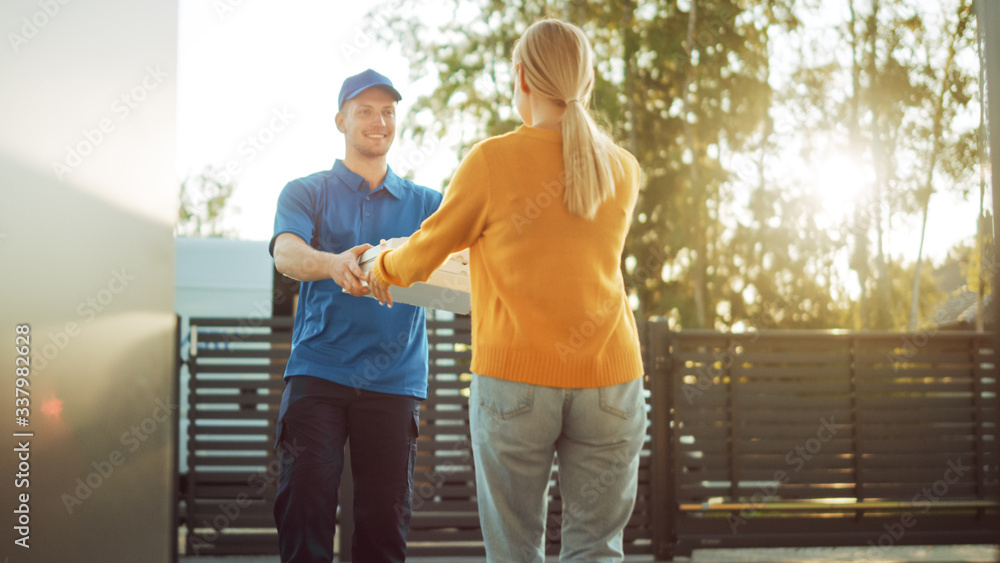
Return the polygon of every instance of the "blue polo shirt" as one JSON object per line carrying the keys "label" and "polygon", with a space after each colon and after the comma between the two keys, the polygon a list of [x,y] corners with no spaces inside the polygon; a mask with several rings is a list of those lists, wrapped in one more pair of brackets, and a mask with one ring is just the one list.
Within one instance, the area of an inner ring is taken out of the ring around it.
{"label": "blue polo shirt", "polygon": [[[295,375],[310,375],[348,386],[377,392],[427,398],[428,354],[424,308],[395,303],[391,309],[380,305],[373,297],[352,297],[331,279],[301,283],[289,360],[285,372],[285,378]],[[398,177],[390,169],[381,185],[372,191],[368,182],[337,160],[332,169],[291,181],[283,189],[278,200],[274,231],[269,250],[272,255],[276,236],[288,232],[298,236],[318,250],[338,254],[363,243],[378,245],[380,240],[411,235],[439,207],[442,197],[440,193]]]}

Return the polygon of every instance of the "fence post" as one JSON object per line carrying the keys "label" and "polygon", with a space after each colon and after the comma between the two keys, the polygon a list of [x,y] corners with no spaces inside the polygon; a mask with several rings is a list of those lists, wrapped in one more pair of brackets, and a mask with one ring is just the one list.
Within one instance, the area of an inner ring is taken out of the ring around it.
{"label": "fence post", "polygon": [[[1000,5],[996,2],[975,2],[977,13],[977,24],[983,33],[988,93],[988,100],[984,100],[988,109],[989,139],[992,168],[993,208],[993,223],[994,235],[1000,233],[1000,197],[997,193],[997,189],[1000,184]],[[994,244],[993,264],[989,266],[993,277],[993,297],[991,301],[993,328],[992,342],[994,367],[1000,354],[1000,307],[995,299],[1000,285],[1000,245]],[[994,425],[1000,425],[1000,408],[994,414]],[[1000,543],[1000,527],[995,532],[995,541]]]}
{"label": "fence post", "polygon": [[[178,413],[172,438],[172,451],[170,457],[172,469],[171,473],[172,499],[170,511],[171,516],[170,551],[171,561],[177,561],[179,556],[178,551],[179,505],[181,492],[179,462],[180,453],[179,448],[181,425],[181,418]],[[174,363],[174,377],[172,388],[174,401],[179,405],[181,400],[181,392],[180,387],[181,371],[184,361],[181,355],[182,319],[179,314],[175,314]]]}
{"label": "fence post", "polygon": [[651,447],[652,545],[655,561],[673,560],[676,537],[676,527],[677,515],[674,444],[672,423],[675,392],[674,387],[675,378],[670,353],[672,337],[665,322],[645,322],[642,336],[644,341],[645,363],[650,382],[652,423],[651,434],[652,442]]}
{"label": "fence post", "polygon": [[198,327],[195,323],[189,326],[189,348],[187,365],[189,369],[188,390],[188,412],[187,459],[186,524],[187,531],[185,553],[189,556],[198,554],[194,547],[193,541],[195,533],[195,526],[193,521],[195,514],[195,491],[197,484],[197,473],[194,462],[195,450],[194,446],[197,428],[195,422],[197,412],[196,407],[198,367],[197,358],[198,348]]}

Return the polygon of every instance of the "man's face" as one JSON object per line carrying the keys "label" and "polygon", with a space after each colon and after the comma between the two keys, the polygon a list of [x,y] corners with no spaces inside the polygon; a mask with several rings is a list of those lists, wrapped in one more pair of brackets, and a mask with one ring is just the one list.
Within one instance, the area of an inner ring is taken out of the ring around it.
{"label": "man's face", "polygon": [[394,139],[396,112],[396,101],[392,94],[378,87],[371,87],[346,102],[336,116],[337,127],[345,136],[349,151],[354,150],[361,156],[367,158],[382,157],[386,155]]}

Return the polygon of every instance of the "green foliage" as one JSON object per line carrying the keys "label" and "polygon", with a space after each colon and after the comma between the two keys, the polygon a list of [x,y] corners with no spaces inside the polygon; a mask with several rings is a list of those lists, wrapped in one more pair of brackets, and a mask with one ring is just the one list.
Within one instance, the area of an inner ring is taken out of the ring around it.
{"label": "green foliage", "polygon": [[[889,262],[890,298],[885,308],[890,320],[889,328],[898,330],[907,328],[910,318],[910,310],[912,283],[916,270],[916,263],[907,263],[897,260]],[[948,295],[936,283],[935,270],[925,266],[920,271],[922,289],[918,297],[918,320],[914,330],[922,330],[934,325],[935,312],[947,301]],[[847,328],[864,329],[866,321],[869,326],[874,322],[874,318],[863,319],[862,312],[855,303],[853,323]],[[869,311],[868,315],[874,315],[874,311]]]}
{"label": "green foliage", "polygon": [[[639,318],[668,318],[676,328],[905,328],[915,267],[888,258],[886,238],[898,219],[922,212],[935,190],[970,190],[968,181],[977,159],[975,131],[961,124],[974,101],[975,77],[954,58],[974,40],[968,0],[915,5],[901,0],[847,0],[852,17],[820,40],[805,25],[838,12],[829,3],[806,0],[514,0],[455,0],[448,4],[426,0],[392,0],[380,12],[394,15],[381,29],[382,40],[400,42],[411,61],[413,78],[434,74],[440,86],[414,103],[417,125],[407,128],[414,137],[460,132],[460,152],[481,139],[512,130],[522,123],[512,108],[511,54],[515,41],[528,25],[543,17],[557,17],[580,25],[591,40],[599,63],[591,111],[619,143],[637,156],[645,176],[621,265]],[[864,182],[852,213],[837,217],[816,195],[814,163],[834,150],[855,156]],[[932,283],[918,301],[922,312],[936,300]],[[417,17],[433,11],[439,18]]]}
{"label": "green foliage", "polygon": [[232,234],[229,230],[222,228],[222,222],[225,212],[231,209],[229,200],[235,188],[234,181],[224,182],[220,179],[220,174],[207,166],[201,173],[189,176],[180,183],[179,198],[180,202],[174,236],[201,237],[226,237]]}
{"label": "green foliage", "polygon": [[987,210],[979,220],[979,230],[981,234],[976,240],[976,247],[969,249],[962,262],[963,270],[969,291],[978,292],[982,284],[984,294],[990,294],[992,290],[992,283],[997,274],[997,269],[993,259],[995,244],[993,233],[993,216]]}

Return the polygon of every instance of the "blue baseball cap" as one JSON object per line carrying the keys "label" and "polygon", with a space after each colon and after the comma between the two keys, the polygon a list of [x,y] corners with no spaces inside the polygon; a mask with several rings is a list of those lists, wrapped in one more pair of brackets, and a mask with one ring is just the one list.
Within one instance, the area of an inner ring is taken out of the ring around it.
{"label": "blue baseball cap", "polygon": [[344,82],[340,91],[338,101],[338,111],[341,109],[345,101],[352,99],[363,91],[374,86],[380,86],[386,88],[395,98],[397,102],[401,99],[401,95],[394,87],[389,79],[385,76],[371,69],[367,69],[361,73],[348,77]]}

